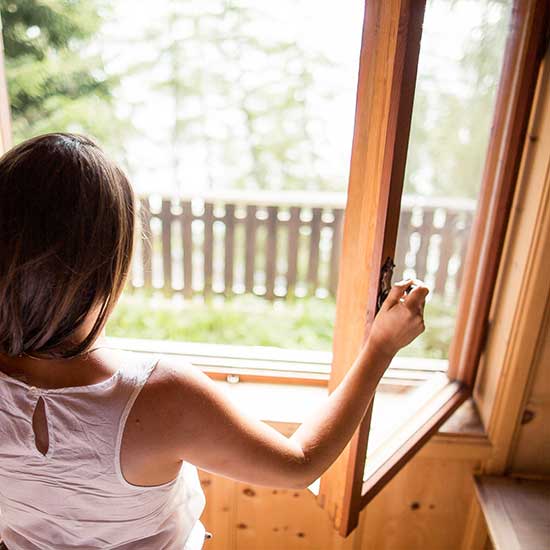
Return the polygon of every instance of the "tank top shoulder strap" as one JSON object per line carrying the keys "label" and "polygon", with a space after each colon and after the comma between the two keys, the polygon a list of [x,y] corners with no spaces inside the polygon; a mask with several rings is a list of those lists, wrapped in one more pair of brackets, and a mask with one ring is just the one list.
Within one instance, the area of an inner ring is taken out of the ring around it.
{"label": "tank top shoulder strap", "polygon": [[[159,361],[160,357],[148,356],[129,352],[125,352],[125,356],[126,360],[122,363],[119,376],[118,386],[125,396],[125,401],[119,419],[116,440],[115,457],[119,457],[122,439],[127,419],[134,404],[139,394],[157,365]],[[117,459],[117,470],[119,462]],[[122,474],[118,472],[122,479]]]}
{"label": "tank top shoulder strap", "polygon": [[119,373],[118,388],[126,395],[126,402],[122,411],[121,424],[123,426],[130,411],[137,397],[158,363],[160,357],[142,355],[137,353],[129,352],[124,352],[124,361],[122,361]]}
{"label": "tank top shoulder strap", "polygon": [[119,370],[120,383],[128,387],[134,388],[138,393],[141,388],[147,381],[152,372],[155,368],[160,358],[158,356],[148,355],[132,352],[123,352],[123,359],[120,364],[120,372]]}

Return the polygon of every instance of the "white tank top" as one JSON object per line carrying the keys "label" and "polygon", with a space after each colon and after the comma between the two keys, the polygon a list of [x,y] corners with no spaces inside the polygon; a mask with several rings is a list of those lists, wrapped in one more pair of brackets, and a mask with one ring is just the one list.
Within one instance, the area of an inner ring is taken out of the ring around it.
{"label": "white tank top", "polygon": [[[204,508],[205,500],[195,467],[185,462],[177,479],[159,486],[140,487],[129,484],[123,477],[120,466],[120,448],[125,422],[135,400],[157,363],[133,353],[125,353],[119,370],[109,379],[93,385],[48,390],[32,387],[0,371],[0,537],[10,550],[72,550],[77,549],[158,550],[197,550],[202,548],[205,532],[199,518]],[[44,400],[49,436],[49,447],[45,456],[36,448],[31,420],[39,397]]]}

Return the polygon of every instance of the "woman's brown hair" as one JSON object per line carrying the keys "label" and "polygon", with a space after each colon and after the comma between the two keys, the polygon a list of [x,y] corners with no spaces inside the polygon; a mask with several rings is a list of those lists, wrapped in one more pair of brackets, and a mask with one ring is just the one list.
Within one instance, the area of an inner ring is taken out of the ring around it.
{"label": "woman's brown hair", "polygon": [[[88,138],[79,135],[56,133],[35,137],[16,146],[0,158],[0,353],[12,356],[26,354],[43,358],[71,358],[86,352],[101,332],[123,288],[130,265],[134,236],[135,201],[133,191],[125,174]],[[97,311],[97,317],[87,335],[77,337],[83,326]]]}

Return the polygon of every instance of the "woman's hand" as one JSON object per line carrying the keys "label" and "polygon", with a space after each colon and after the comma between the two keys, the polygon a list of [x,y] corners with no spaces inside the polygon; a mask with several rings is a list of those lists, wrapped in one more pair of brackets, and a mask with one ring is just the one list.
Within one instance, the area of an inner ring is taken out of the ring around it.
{"label": "woman's hand", "polygon": [[[365,346],[389,357],[393,357],[399,350],[413,341],[413,340],[425,330],[423,315],[425,300],[429,290],[422,281],[410,279],[395,283],[374,320]],[[412,287],[411,292],[407,292]]]}

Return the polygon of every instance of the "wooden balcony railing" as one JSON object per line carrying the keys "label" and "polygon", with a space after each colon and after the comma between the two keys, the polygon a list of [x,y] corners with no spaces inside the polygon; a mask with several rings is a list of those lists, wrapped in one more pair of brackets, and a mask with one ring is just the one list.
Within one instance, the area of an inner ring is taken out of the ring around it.
{"label": "wooden balcony railing", "polygon": [[[152,195],[140,198],[141,237],[138,241],[129,282],[129,288],[161,289],[168,295],[181,294],[188,299],[197,294],[230,296],[236,294],[251,293],[270,299],[309,296],[327,297],[336,295],[345,194],[336,193],[305,193],[226,192],[196,197],[191,196],[175,199]],[[404,195],[397,245],[395,279],[412,276],[426,280],[436,295],[453,298],[459,289],[464,257],[475,206],[472,200],[423,199]]]}

